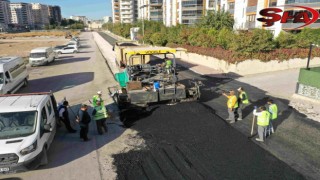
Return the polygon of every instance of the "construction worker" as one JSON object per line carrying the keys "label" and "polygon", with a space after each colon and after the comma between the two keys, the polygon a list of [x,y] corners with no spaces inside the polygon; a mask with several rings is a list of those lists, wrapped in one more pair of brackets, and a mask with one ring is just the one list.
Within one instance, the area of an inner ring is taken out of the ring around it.
{"label": "construction worker", "polygon": [[225,93],[223,93],[224,96],[228,98],[227,104],[229,117],[225,120],[229,120],[231,124],[235,122],[235,111],[238,106],[237,97],[235,96],[235,92],[232,90],[230,90],[228,95]]}
{"label": "construction worker", "polygon": [[250,103],[249,102],[247,94],[242,87],[239,87],[238,90],[239,94],[238,101],[239,104],[238,105],[239,107],[237,108],[237,112],[239,116],[237,120],[242,120],[243,116],[242,118],[242,112],[246,105]]}
{"label": "construction worker", "polygon": [[81,129],[80,132],[80,138],[84,140],[84,141],[88,141],[90,140],[87,135],[89,130],[89,123],[91,122],[91,118],[88,112],[87,111],[88,108],[86,104],[82,104],[80,110],[78,114],[78,118],[77,121],[79,124]]}
{"label": "construction worker", "polygon": [[100,101],[103,106],[104,106],[103,100],[102,97],[102,91],[98,91],[96,95],[93,96],[93,102],[92,100],[93,107],[97,106],[97,103],[95,102]]}
{"label": "construction worker", "polygon": [[256,138],[257,141],[262,142],[264,141],[265,134],[268,126],[269,124],[270,117],[270,113],[267,111],[265,106],[262,106],[259,108],[260,112],[257,112],[257,108],[255,105],[255,108],[253,112],[253,115],[259,117],[257,118],[258,132],[259,138]]}
{"label": "construction worker", "polygon": [[172,64],[172,60],[168,59],[167,59],[165,61],[165,67],[167,74],[171,74]]}
{"label": "construction worker", "polygon": [[64,101],[62,105],[61,106],[60,108],[59,106],[59,117],[61,121],[65,124],[66,128],[67,129],[69,133],[74,133],[77,131],[75,130],[71,127],[69,116],[68,109],[68,101]]}
{"label": "construction worker", "polygon": [[93,120],[96,121],[97,129],[99,134],[102,135],[103,133],[103,128],[105,132],[107,132],[106,119],[108,117],[108,113],[107,110],[104,105],[101,104],[101,101],[97,100],[99,101],[96,101],[96,105],[92,113],[93,117]]}
{"label": "construction worker", "polygon": [[269,132],[274,133],[273,122],[274,121],[277,119],[278,113],[278,108],[276,104],[275,105],[272,99],[269,99],[267,102],[267,103],[269,106],[268,110],[271,115],[270,122],[268,128]]}

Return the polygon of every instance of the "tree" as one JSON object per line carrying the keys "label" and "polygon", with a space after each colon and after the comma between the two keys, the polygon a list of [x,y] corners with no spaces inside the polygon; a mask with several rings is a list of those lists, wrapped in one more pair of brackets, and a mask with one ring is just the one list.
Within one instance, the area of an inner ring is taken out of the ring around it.
{"label": "tree", "polygon": [[198,24],[197,22],[197,26],[201,28],[201,27],[210,28],[214,28],[218,30],[222,29],[223,28],[229,29],[233,29],[234,21],[234,20],[230,13],[228,12],[222,11],[218,10],[220,11],[208,11],[208,13],[205,17],[204,15]]}

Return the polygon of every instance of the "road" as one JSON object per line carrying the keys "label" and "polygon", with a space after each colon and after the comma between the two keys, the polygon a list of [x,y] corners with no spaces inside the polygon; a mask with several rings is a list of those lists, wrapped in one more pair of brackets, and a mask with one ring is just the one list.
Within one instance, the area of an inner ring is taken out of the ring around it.
{"label": "road", "polygon": [[[81,36],[81,46],[79,54],[68,54],[62,55],[54,62],[48,66],[34,67],[29,67],[30,77],[28,87],[21,89],[19,93],[53,91],[57,100],[61,101],[65,96],[70,103],[72,110],[76,113],[79,109],[79,105],[83,103],[89,103],[88,100],[99,90],[103,90],[103,97],[109,105],[111,102],[111,98],[107,96],[107,87],[115,85],[114,79],[107,67],[106,63],[96,46],[91,33],[83,33]],[[109,133],[98,137],[95,125],[93,121],[90,126],[89,137],[92,140],[88,142],[82,142],[79,137],[79,126],[74,125],[78,132],[74,134],[69,134],[64,127],[59,128],[55,138],[48,153],[49,164],[37,170],[22,173],[0,176],[0,179],[5,178],[13,178],[27,180],[58,180],[56,179],[65,180],[86,180],[93,179],[91,180],[109,179],[110,175],[106,175],[108,167],[112,165],[105,165],[105,157],[101,154],[112,141],[123,134],[123,129],[113,122],[109,122]]]}
{"label": "road", "polygon": [[[234,79],[217,77],[204,76],[194,73],[178,64],[179,79],[183,84],[187,84],[188,80],[194,78],[201,81],[206,85],[202,89],[202,96],[199,102],[177,104],[176,106],[158,105],[150,107],[150,110],[142,114],[133,113],[127,124],[130,128],[138,131],[140,136],[146,141],[147,148],[140,151],[132,151],[115,155],[115,163],[117,170],[119,179],[233,179],[300,179],[316,177],[318,172],[313,169],[301,168],[304,165],[305,161],[298,162],[294,160],[297,157],[300,161],[302,156],[298,156],[290,151],[285,155],[284,150],[289,148],[289,146],[283,149],[278,138],[276,133],[271,139],[275,139],[276,144],[269,140],[264,144],[255,142],[253,138],[249,138],[252,117],[251,110],[253,105],[265,105],[267,97],[274,98],[281,109],[281,117],[284,130],[280,133],[280,137],[289,138],[287,134],[283,136],[283,132],[288,132],[291,136],[293,130],[287,124],[292,122],[292,118],[287,117],[292,111],[288,112],[287,101],[270,96],[267,92],[252,85]],[[241,86],[244,87],[248,92],[253,103],[245,109],[244,114],[246,118],[242,122],[238,122],[233,125],[228,124],[224,119],[227,117],[225,108],[226,100],[221,94],[222,90],[236,89]],[[110,44],[114,43],[115,39],[105,34],[100,33]],[[272,154],[264,150],[268,144],[272,144]],[[278,159],[289,160],[291,167]],[[317,148],[311,148],[312,143],[304,148],[313,151]],[[293,167],[300,170],[300,173],[291,168]],[[317,164],[316,160],[308,161]],[[313,154],[315,158],[318,159],[317,155]],[[304,152],[300,148],[299,153]],[[273,153],[276,148],[277,153]],[[283,156],[278,152],[284,153]],[[304,172],[304,176],[300,174]]]}

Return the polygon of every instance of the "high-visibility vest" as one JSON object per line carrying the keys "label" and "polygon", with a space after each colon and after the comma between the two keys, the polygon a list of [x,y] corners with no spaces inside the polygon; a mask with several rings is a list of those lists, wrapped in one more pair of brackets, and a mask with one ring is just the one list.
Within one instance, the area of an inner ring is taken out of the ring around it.
{"label": "high-visibility vest", "polygon": [[237,108],[238,106],[237,98],[234,94],[233,96],[228,96],[228,99],[227,104],[228,108]]}
{"label": "high-visibility vest", "polygon": [[[242,93],[241,91],[239,96],[243,104],[248,104],[249,102],[248,97],[246,92],[242,91]],[[246,99],[244,101],[243,99],[243,95],[245,95]]]}
{"label": "high-visibility vest", "polygon": [[260,116],[258,116],[257,123],[259,126],[267,126],[269,125],[270,113],[267,111],[262,111]]}
{"label": "high-visibility vest", "polygon": [[275,104],[271,104],[269,107],[269,108],[271,115],[271,120],[273,120],[277,119],[278,111],[277,105]]}
{"label": "high-visibility vest", "polygon": [[107,111],[105,107],[101,105],[102,106],[97,106],[93,108],[96,110],[96,113],[93,117],[94,120],[99,120],[105,118],[109,117],[108,116]]}
{"label": "high-visibility vest", "polygon": [[172,67],[172,60],[166,60],[166,68],[168,69]]}
{"label": "high-visibility vest", "polygon": [[104,106],[104,104],[102,98],[99,97],[99,95],[94,95],[93,98],[93,103],[92,103],[94,107],[97,106],[97,102],[98,100],[101,101],[101,105]]}

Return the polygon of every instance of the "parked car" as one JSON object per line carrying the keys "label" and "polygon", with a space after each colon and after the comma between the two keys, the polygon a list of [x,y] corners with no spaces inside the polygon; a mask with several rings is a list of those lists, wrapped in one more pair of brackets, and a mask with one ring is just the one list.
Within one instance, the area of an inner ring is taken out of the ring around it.
{"label": "parked car", "polygon": [[32,169],[34,169],[41,165],[46,165],[48,162],[47,153],[54,138],[56,131],[56,127],[58,115],[56,107],[57,106],[56,101],[52,93],[32,93],[30,94],[16,94],[0,96],[0,142],[1,146],[0,151],[0,174],[5,173],[26,171]]}
{"label": "parked car", "polygon": [[69,46],[65,47],[61,49],[55,49],[54,51],[59,54],[64,54],[77,53],[78,52],[78,48],[75,46],[67,47]]}
{"label": "parked car", "polygon": [[52,47],[41,47],[39,48],[38,48],[31,50],[29,58],[29,62],[31,66],[42,65],[47,65],[49,63],[54,61],[58,56],[56,52],[55,53]]}
{"label": "parked car", "polygon": [[23,86],[27,86],[28,82],[29,75],[27,71],[26,65],[24,61],[21,57],[0,57],[0,94],[6,94],[15,93],[19,88]]}
{"label": "parked car", "polygon": [[67,46],[70,45],[77,45],[75,46],[80,47],[80,43],[77,41],[71,40],[73,41],[69,41],[67,45]]}

